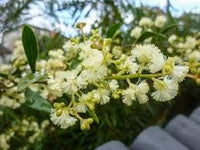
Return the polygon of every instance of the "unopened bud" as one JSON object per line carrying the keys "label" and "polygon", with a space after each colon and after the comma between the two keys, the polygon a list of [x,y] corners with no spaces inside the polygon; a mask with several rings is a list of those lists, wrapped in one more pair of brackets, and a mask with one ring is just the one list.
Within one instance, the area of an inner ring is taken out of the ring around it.
{"label": "unopened bud", "polygon": [[60,107],[60,104],[58,103],[54,103],[53,106],[56,110],[57,109]]}
{"label": "unopened bud", "polygon": [[60,105],[61,107],[65,107],[65,103],[63,102],[61,102]]}
{"label": "unopened bud", "polygon": [[88,105],[89,109],[94,110],[94,104],[88,103],[87,102],[87,107]]}
{"label": "unopened bud", "polygon": [[84,22],[79,22],[78,24],[77,22],[76,28],[81,29],[83,29],[85,27],[86,23]]}
{"label": "unopened bud", "polygon": [[110,46],[112,41],[112,40],[113,39],[109,38],[105,40],[104,43],[105,46]]}
{"label": "unopened bud", "polygon": [[96,41],[94,42],[89,46],[94,49],[102,50],[102,43],[98,42],[100,41]]}
{"label": "unopened bud", "polygon": [[113,98],[115,99],[119,99],[120,97],[120,95],[116,92],[115,91],[112,95]]}
{"label": "unopened bud", "polygon": [[81,122],[81,130],[89,130],[90,128],[90,124],[94,123],[93,122],[93,119],[91,118],[87,118],[89,119],[86,119],[82,121]]}
{"label": "unopened bud", "polygon": [[56,116],[60,116],[62,113],[62,109],[58,109],[56,112]]}

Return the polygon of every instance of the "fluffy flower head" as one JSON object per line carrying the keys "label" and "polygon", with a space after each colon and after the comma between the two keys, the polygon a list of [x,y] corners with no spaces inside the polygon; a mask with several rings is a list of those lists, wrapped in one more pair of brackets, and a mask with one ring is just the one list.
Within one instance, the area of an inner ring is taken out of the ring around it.
{"label": "fluffy flower head", "polygon": [[166,77],[162,80],[155,79],[154,82],[154,87],[156,90],[156,91],[152,93],[152,97],[157,101],[167,101],[172,99],[177,95],[178,91],[178,86],[177,82],[174,82],[173,80]]}
{"label": "fluffy flower head", "polygon": [[166,17],[161,15],[159,16],[157,16],[155,22],[155,26],[159,28],[161,28],[165,25],[166,21]]}

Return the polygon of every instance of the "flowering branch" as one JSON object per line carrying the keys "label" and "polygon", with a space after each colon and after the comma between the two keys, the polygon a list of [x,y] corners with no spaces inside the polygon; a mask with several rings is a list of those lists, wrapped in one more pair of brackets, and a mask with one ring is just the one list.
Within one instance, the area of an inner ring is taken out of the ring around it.
{"label": "flowering branch", "polygon": [[194,80],[198,79],[198,76],[196,75],[188,74],[185,76],[192,79],[196,79]]}
{"label": "flowering branch", "polygon": [[[141,104],[146,103],[151,98],[157,101],[168,101],[174,98],[178,93],[178,87],[180,82],[184,80],[189,70],[188,65],[176,63],[174,57],[169,57],[167,58],[157,46],[152,44],[135,44],[129,52],[123,52],[123,47],[112,47],[112,38],[105,38],[99,35],[98,30],[93,30],[91,37],[86,37],[83,31],[85,23],[80,23],[76,26],[80,31],[83,37],[83,42],[80,41],[80,38],[73,38],[65,43],[62,49],[49,51],[47,59],[41,59],[34,63],[34,67],[35,74],[28,74],[27,60],[21,42],[16,43],[15,60],[12,65],[4,66],[0,68],[0,72],[4,72],[9,75],[13,71],[12,69],[19,68],[20,72],[18,75],[12,74],[12,78],[17,80],[10,81],[6,78],[1,78],[5,75],[0,73],[0,81],[5,85],[10,87],[3,90],[1,102],[16,108],[20,106],[25,100],[22,90],[29,87],[33,91],[37,91],[37,92],[29,92],[29,97],[32,93],[36,96],[41,98],[48,107],[46,105],[40,104],[42,101],[36,101],[36,104],[31,107],[40,110],[46,110],[46,112],[50,112],[50,120],[56,125],[64,129],[74,125],[78,120],[82,130],[88,130],[93,122],[99,122],[98,118],[95,113],[95,109],[96,105],[103,105],[109,103],[111,98],[121,100],[124,104],[131,106],[134,100]],[[151,23],[147,18],[141,22],[141,26],[146,26],[146,23]],[[139,35],[134,38],[138,38],[142,28],[136,28],[134,33]],[[147,83],[147,78],[153,79],[153,88],[149,88],[152,84]],[[124,80],[128,83],[123,86],[119,84],[119,80]],[[29,105],[33,105],[31,102],[35,97],[28,98],[26,93],[26,100],[30,101]],[[17,83],[22,91],[17,91],[16,87]],[[144,74],[143,72],[149,72],[148,74]],[[15,97],[11,98],[14,93]],[[129,80],[134,78],[137,80]],[[160,23],[156,25],[159,27]],[[11,103],[16,102],[15,105]],[[89,115],[82,115],[87,113]]]}
{"label": "flowering branch", "polygon": [[158,74],[137,74],[123,75],[114,75],[110,77],[105,77],[106,80],[116,79],[120,79],[135,78],[141,78],[139,77],[144,78],[148,78],[161,77],[165,75],[166,74],[160,73],[156,73]]}

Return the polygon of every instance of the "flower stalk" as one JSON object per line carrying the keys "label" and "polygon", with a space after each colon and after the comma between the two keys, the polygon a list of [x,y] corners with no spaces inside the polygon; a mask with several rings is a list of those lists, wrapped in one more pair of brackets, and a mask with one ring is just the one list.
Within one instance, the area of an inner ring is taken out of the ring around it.
{"label": "flower stalk", "polygon": [[110,77],[109,76],[104,78],[107,80],[116,79],[125,79],[130,78],[128,79],[133,78],[148,78],[161,77],[165,75],[166,74],[160,73],[156,73],[158,74],[137,74],[123,75],[114,75]]}

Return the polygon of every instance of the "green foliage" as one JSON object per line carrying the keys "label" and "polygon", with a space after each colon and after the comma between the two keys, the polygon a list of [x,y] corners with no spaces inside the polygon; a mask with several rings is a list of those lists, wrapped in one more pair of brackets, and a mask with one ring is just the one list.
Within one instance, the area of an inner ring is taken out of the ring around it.
{"label": "green foliage", "polygon": [[150,37],[157,37],[166,39],[166,36],[164,34],[153,32],[147,31],[145,32],[141,35],[137,41],[137,43],[141,43],[142,42],[146,39]]}
{"label": "green foliage", "polygon": [[23,29],[22,36],[22,40],[26,56],[29,64],[33,73],[35,72],[36,64],[36,62],[38,54],[38,50],[36,37],[33,31],[29,26],[25,25]]}
{"label": "green foliage", "polygon": [[62,46],[66,40],[66,38],[59,33],[55,33],[49,36],[43,35],[44,36],[39,36],[38,39],[39,55],[38,57],[41,58],[46,58],[47,55],[50,50],[59,49],[63,48],[62,47]]}
{"label": "green foliage", "polygon": [[25,97],[26,103],[24,104],[31,108],[41,111],[48,113],[52,112],[51,111],[52,106],[51,105],[48,101],[42,98],[39,94],[40,93],[35,92],[28,88],[27,87],[25,93]]}
{"label": "green foliage", "polygon": [[167,33],[169,31],[174,28],[178,26],[177,24],[172,24],[170,25],[165,27],[161,32],[163,34]]}
{"label": "green foliage", "polygon": [[33,83],[40,81],[41,81],[46,78],[45,77],[44,75],[37,74],[39,73],[31,73],[29,74],[24,77],[20,79],[18,86],[18,91],[22,91],[23,90]]}
{"label": "green foliage", "polygon": [[79,54],[77,52],[76,56],[72,59],[70,66],[69,64],[69,69],[75,69],[81,61],[79,58]]}
{"label": "green foliage", "polygon": [[8,76],[8,75],[4,73],[0,73],[0,77],[7,78]]}
{"label": "green foliage", "polygon": [[94,111],[95,110],[92,110],[88,108],[88,110],[87,110],[93,119],[97,124],[99,124],[99,120],[97,116]]}
{"label": "green foliage", "polygon": [[[4,119],[5,122],[4,123],[8,121],[14,121],[12,120],[17,121],[19,121],[19,118],[15,112],[10,108],[4,107],[5,106],[0,106],[0,111],[1,111],[5,114],[6,118],[7,119]],[[0,121],[2,119],[0,115]]]}
{"label": "green foliage", "polygon": [[122,24],[121,23],[117,23],[112,25],[108,28],[108,30],[106,34],[107,38],[113,38],[116,33],[117,35],[117,32],[120,28]]}

